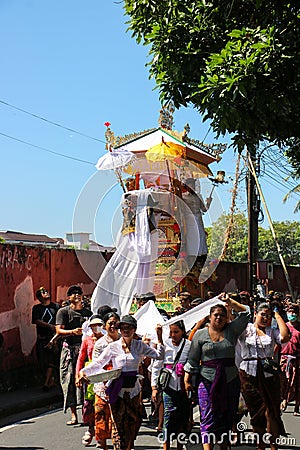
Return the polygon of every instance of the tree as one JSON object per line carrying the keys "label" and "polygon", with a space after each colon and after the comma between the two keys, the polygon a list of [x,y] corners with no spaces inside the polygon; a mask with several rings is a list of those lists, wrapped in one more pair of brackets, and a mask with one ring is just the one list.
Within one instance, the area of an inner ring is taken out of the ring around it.
{"label": "tree", "polygon": [[[233,225],[228,247],[224,261],[247,262],[247,227],[248,225],[246,216],[242,213],[238,213],[234,215]],[[212,227],[206,229],[208,235],[207,239],[209,251],[210,254],[220,257],[224,244],[225,235],[229,220],[229,214],[223,213],[218,220],[212,224]]]}
{"label": "tree", "polygon": [[[299,194],[300,192],[300,184],[299,184],[296,186],[290,191],[285,196],[283,200],[285,202],[294,194]],[[294,211],[294,213],[296,213],[300,211],[300,202],[299,200],[296,204]],[[298,178],[300,178],[299,176]]]}
{"label": "tree", "polygon": [[130,16],[129,27],[137,41],[151,46],[150,76],[154,77],[163,101],[173,100],[176,107],[191,104],[210,121],[213,129],[218,136],[228,132],[233,134],[233,145],[239,150],[256,146],[261,140],[268,140],[287,150],[287,155],[297,168],[300,158],[300,70],[300,3],[296,0],[222,0],[166,0],[162,1],[148,0],[124,0],[125,12]]}
{"label": "tree", "polygon": [[[300,223],[295,221],[283,221],[281,222],[274,222],[274,229],[279,242],[283,257],[287,265],[295,265],[299,264],[300,258]],[[260,227],[259,230],[259,255],[261,259],[271,260],[272,262],[280,263],[276,247],[270,231]]]}
{"label": "tree", "polygon": [[[282,222],[274,222],[275,231],[282,251],[283,257],[287,265],[295,265],[299,264],[300,258],[300,223],[295,221],[284,221]],[[247,217],[242,213],[238,213],[234,215],[234,224],[227,252],[224,261],[247,262]],[[216,256],[218,252],[219,256],[224,243],[223,239],[229,219],[229,214],[222,214],[219,218],[212,226],[206,230],[208,233],[208,240],[209,252]],[[259,258],[265,260],[269,260],[275,263],[280,263],[276,246],[270,229],[259,227]]]}
{"label": "tree", "polygon": [[[247,217],[242,213],[238,213],[234,215],[233,225],[228,247],[224,261],[247,262]],[[207,241],[210,254],[220,257],[223,248],[226,231],[229,220],[229,214],[224,213],[219,217],[217,221],[212,224],[212,227],[207,228],[206,230],[208,234]]]}

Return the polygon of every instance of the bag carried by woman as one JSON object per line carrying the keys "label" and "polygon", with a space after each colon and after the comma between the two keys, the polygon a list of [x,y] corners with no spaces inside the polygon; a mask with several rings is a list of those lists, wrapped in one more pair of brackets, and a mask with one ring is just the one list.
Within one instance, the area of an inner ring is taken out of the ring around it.
{"label": "bag carried by woman", "polygon": [[158,379],[158,388],[160,391],[164,391],[169,385],[173,369],[174,371],[179,360],[183,350],[185,343],[186,339],[183,339],[183,342],[177,354],[171,369],[166,368],[162,368],[160,371]]}

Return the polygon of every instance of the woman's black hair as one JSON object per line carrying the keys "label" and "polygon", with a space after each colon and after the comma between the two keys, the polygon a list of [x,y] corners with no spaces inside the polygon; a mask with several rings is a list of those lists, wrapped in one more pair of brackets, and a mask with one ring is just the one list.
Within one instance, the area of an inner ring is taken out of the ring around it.
{"label": "woman's black hair", "polygon": [[212,306],[210,309],[209,316],[211,316],[211,315],[215,310],[219,308],[222,309],[226,316],[227,316],[227,310],[225,306],[223,305],[225,304],[219,304]]}
{"label": "woman's black hair", "polygon": [[171,324],[170,325],[170,326],[175,325],[183,332],[183,337],[186,338],[187,338],[187,335],[185,325],[183,320],[179,320]]}
{"label": "woman's black hair", "polygon": [[104,315],[103,320],[105,324],[106,324],[108,320],[112,317],[116,318],[118,322],[119,320],[120,322],[120,317],[116,312],[112,311]]}
{"label": "woman's black hair", "polygon": [[272,311],[272,308],[270,304],[266,302],[261,302],[258,304],[257,305],[255,309],[256,314],[257,313],[265,309],[267,309],[271,311]]}

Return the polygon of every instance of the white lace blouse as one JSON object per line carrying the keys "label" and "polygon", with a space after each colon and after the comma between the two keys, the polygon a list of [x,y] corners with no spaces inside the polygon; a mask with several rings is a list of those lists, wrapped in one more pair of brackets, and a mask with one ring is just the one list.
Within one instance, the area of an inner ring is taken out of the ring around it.
{"label": "white lace blouse", "polygon": [[[246,329],[239,337],[236,347],[236,365],[240,370],[244,370],[249,375],[256,376],[258,359],[268,357],[274,357],[274,348],[276,344],[281,344],[282,338],[279,329],[275,329],[270,327],[265,327],[265,335],[261,336],[257,336],[255,325],[249,322]],[[265,373],[265,377],[269,377],[273,374]]]}

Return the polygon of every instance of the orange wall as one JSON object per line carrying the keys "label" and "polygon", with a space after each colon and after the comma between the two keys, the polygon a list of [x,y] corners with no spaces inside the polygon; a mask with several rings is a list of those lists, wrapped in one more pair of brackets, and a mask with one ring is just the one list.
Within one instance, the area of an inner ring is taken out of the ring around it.
{"label": "orange wall", "polygon": [[34,347],[36,340],[36,326],[31,324],[31,314],[32,306],[38,302],[35,297],[35,292],[41,285],[50,290],[52,300],[59,302],[65,298],[68,287],[73,284],[80,284],[85,295],[91,295],[98,279],[106,263],[103,255],[99,252],[78,251],[65,249],[53,249],[20,245],[0,244],[0,329],[3,339],[3,343],[0,349],[0,372],[5,371],[32,364],[35,360]]}

